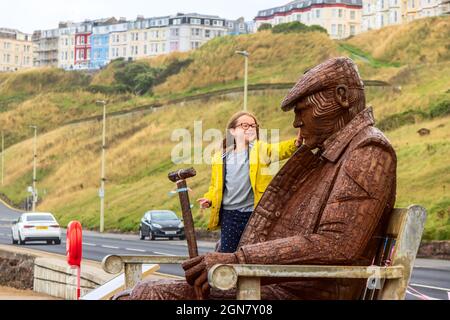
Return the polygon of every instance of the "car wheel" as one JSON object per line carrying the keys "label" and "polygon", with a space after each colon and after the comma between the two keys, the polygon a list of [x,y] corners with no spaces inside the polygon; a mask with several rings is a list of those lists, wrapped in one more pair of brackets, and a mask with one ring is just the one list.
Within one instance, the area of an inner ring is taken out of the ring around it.
{"label": "car wheel", "polygon": [[20,245],[24,245],[25,243],[24,239],[23,241],[19,232],[18,235],[18,244]]}
{"label": "car wheel", "polygon": [[53,241],[51,240],[47,240],[47,245],[52,245],[53,243]]}
{"label": "car wheel", "polygon": [[173,237],[169,237],[170,242],[171,241],[175,239]]}
{"label": "car wheel", "polygon": [[15,241],[12,235],[11,240],[12,238],[12,243],[13,245],[17,245],[18,243],[18,242],[16,239]]}
{"label": "car wheel", "polygon": [[61,239],[59,239],[55,241],[56,246],[57,245],[60,245],[61,243]]}
{"label": "car wheel", "polygon": [[142,229],[139,229],[139,236],[140,240],[145,240],[145,236],[142,231]]}
{"label": "car wheel", "polygon": [[180,238],[181,241],[183,241],[187,239],[183,236],[181,237]]}
{"label": "car wheel", "polygon": [[151,232],[151,236],[150,237],[152,241],[156,240],[156,238],[153,232]]}

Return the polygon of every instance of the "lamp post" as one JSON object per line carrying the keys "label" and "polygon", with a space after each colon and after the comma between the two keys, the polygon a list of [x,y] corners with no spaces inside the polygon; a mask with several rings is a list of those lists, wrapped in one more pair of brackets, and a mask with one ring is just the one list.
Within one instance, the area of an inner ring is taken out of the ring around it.
{"label": "lamp post", "polygon": [[101,177],[101,186],[99,191],[100,203],[100,233],[104,233],[104,209],[105,187],[105,180],[106,182],[105,173],[106,151],[106,101],[97,101],[97,103],[103,105],[103,125],[102,140],[102,144]]}
{"label": "lamp post", "polygon": [[36,208],[37,197],[36,178],[36,171],[37,151],[37,126],[30,126],[30,128],[34,129],[33,158],[33,181],[32,190],[33,188],[32,197],[32,211],[35,212]]}
{"label": "lamp post", "polygon": [[247,105],[248,101],[248,63],[249,53],[246,51],[237,51],[234,53],[244,56],[245,60],[245,73],[244,92],[244,111],[247,111],[248,109]]}

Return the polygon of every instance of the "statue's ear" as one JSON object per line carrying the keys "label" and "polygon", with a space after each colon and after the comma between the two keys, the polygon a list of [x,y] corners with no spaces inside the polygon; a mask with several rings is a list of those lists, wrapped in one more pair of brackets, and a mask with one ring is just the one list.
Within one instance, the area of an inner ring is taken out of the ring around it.
{"label": "statue's ear", "polygon": [[340,85],[336,87],[336,89],[335,96],[336,100],[342,108],[347,109],[350,107],[349,101],[348,97],[349,93],[348,87],[345,85]]}

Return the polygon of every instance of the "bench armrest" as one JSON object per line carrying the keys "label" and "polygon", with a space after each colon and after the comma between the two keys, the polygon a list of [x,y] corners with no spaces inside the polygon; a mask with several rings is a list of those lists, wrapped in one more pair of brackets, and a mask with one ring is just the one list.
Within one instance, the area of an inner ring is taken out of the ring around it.
{"label": "bench armrest", "polygon": [[208,272],[208,281],[212,288],[223,290],[229,290],[236,287],[240,278],[338,278],[361,279],[377,278],[390,279],[397,279],[403,276],[403,266],[386,267],[367,266],[318,266],[296,265],[216,265]]}
{"label": "bench armrest", "polygon": [[109,255],[104,258],[102,262],[102,267],[105,272],[112,274],[119,274],[124,269],[125,265],[132,265],[155,264],[180,264],[189,259],[189,257],[179,256],[151,256],[129,255]]}

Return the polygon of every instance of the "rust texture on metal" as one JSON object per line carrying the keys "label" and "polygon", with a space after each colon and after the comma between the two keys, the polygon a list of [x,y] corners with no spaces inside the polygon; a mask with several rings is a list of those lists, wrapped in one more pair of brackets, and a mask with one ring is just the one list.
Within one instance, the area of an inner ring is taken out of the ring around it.
{"label": "rust texture on metal", "polygon": [[[179,195],[181,206],[184,223],[185,229],[185,236],[187,241],[189,254],[190,258],[198,257],[198,250],[196,236],[195,231],[195,227],[189,199],[188,191],[179,192]],[[181,180],[177,182],[177,186],[179,190],[187,190],[187,184],[185,180]]]}
{"label": "rust texture on metal", "polygon": [[[395,202],[397,161],[395,152],[387,138],[375,127],[371,108],[366,108],[363,84],[356,66],[349,58],[333,58],[307,72],[299,81],[281,105],[284,110],[294,109],[295,116],[294,127],[299,128],[304,145],[296,152],[271,182],[249,221],[241,239],[238,251],[233,254],[210,253],[183,263],[187,282],[139,283],[129,295],[129,299],[194,299],[199,292],[206,298],[217,299],[237,296],[236,290],[218,291],[209,287],[208,280],[208,271],[218,264],[295,265],[331,265],[368,266],[372,263],[385,232]],[[267,284],[262,280],[260,295],[262,299],[359,299],[367,283],[362,279],[306,279],[286,278],[281,283]]]}
{"label": "rust texture on metal", "polygon": [[185,236],[187,241],[189,254],[190,258],[194,258],[198,256],[198,250],[196,236],[195,231],[195,227],[192,213],[188,190],[186,179],[188,179],[196,176],[196,171],[194,168],[190,168],[173,172],[168,175],[170,181],[175,182],[177,186],[182,212],[185,228]]}
{"label": "rust texture on metal", "polygon": [[168,175],[170,181],[174,182],[175,183],[181,180],[185,180],[196,176],[196,170],[193,168],[189,168],[191,169],[186,169],[173,172]]}

